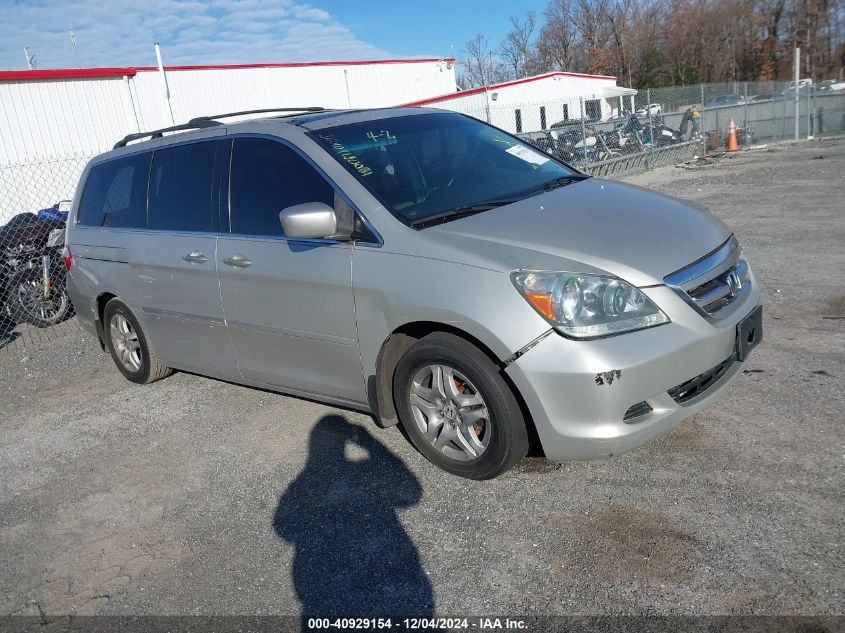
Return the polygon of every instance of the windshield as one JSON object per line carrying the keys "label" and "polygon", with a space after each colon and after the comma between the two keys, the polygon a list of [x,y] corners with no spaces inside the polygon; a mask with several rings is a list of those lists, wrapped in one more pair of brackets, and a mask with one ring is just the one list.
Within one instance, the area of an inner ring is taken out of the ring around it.
{"label": "windshield", "polygon": [[469,210],[479,212],[542,192],[544,187],[569,177],[580,178],[585,177],[554,160],[547,154],[502,131],[460,114],[436,113],[384,119],[329,128],[313,132],[309,135],[319,143],[401,221],[420,227],[425,219],[460,214]]}

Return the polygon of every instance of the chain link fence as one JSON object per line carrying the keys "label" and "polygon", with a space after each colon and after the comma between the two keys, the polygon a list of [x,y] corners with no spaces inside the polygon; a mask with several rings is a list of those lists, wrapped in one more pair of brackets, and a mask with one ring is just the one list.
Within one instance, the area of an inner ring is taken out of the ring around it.
{"label": "chain link fence", "polygon": [[772,141],[812,138],[845,132],[845,85],[832,82],[794,87],[791,82],[773,81],[698,85],[640,90],[618,89],[630,94],[585,96],[567,100],[551,100],[509,104],[488,104],[484,109],[466,113],[514,133],[560,159],[594,175],[611,176],[683,161],[698,155],[725,150],[732,127],[739,148]]}
{"label": "chain link fence", "polygon": [[737,130],[737,139],[740,146],[779,140],[812,138],[845,132],[845,83],[823,82],[817,86],[804,81],[796,87],[792,82],[738,82],[648,90],[644,99],[661,107],[664,124],[670,127],[680,126],[687,111],[700,115],[700,124],[703,134],[702,151],[713,151],[724,147],[732,120]]}
{"label": "chain link fence", "polygon": [[88,157],[68,157],[14,165],[0,165],[0,348],[31,349],[50,339],[63,336],[77,329],[73,307],[65,291],[65,271],[62,256],[65,226],[71,199]]}
{"label": "chain link fence", "polygon": [[[845,85],[830,83],[794,86],[783,81],[700,85],[640,90],[614,87],[610,93],[526,102],[489,102],[485,108],[464,112],[525,139],[550,154],[593,175],[609,177],[686,161],[693,157],[724,150],[732,122],[739,148],[771,141],[832,135],[845,132]],[[61,256],[68,204],[89,156],[73,156],[0,166],[0,357],[5,349],[27,349],[78,328],[64,288],[65,272]]]}
{"label": "chain link fence", "polygon": [[490,123],[513,133],[559,159],[587,173],[608,177],[687,160],[700,151],[699,132],[682,135],[677,129],[669,128],[656,111],[653,117],[636,102],[636,94],[622,97],[602,98],[579,98],[563,102],[548,102],[491,107],[488,111]]}

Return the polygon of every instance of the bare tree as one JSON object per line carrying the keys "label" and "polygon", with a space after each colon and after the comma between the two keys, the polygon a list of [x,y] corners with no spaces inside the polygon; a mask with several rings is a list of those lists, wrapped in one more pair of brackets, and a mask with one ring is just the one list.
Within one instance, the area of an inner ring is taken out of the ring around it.
{"label": "bare tree", "polygon": [[632,86],[631,65],[629,56],[630,52],[629,36],[631,36],[632,24],[637,6],[632,0],[604,0],[602,8],[609,25],[613,40],[616,49],[620,76]]}
{"label": "bare tree", "polygon": [[505,72],[502,64],[490,51],[487,39],[483,34],[478,33],[471,39],[466,41],[462,51],[463,55],[460,64],[464,73],[463,80],[467,87],[480,87],[504,80]]}
{"label": "bare tree", "polygon": [[[511,18],[511,31],[497,51],[510,76],[518,76],[551,70],[559,70],[614,75],[632,86],[656,86],[678,83],[771,80],[790,78],[794,46],[802,46],[802,75],[818,80],[843,76],[845,69],[845,0],[550,0],[540,23],[530,15],[523,20]],[[483,59],[484,83],[496,67],[495,59],[488,54]]]}
{"label": "bare tree", "polygon": [[499,54],[510,78],[519,78],[534,74],[538,71],[537,56],[534,41],[536,25],[536,20],[534,12],[528,12],[523,20],[516,16],[511,16],[511,29],[498,49]]}
{"label": "bare tree", "polygon": [[581,44],[581,50],[584,57],[582,62],[589,73],[607,74],[612,71],[615,60],[615,54],[612,48],[612,34],[607,18],[606,0],[577,0],[577,12],[573,15]]}
{"label": "bare tree", "polygon": [[543,70],[559,70],[568,71],[575,70],[575,64],[574,55],[577,44],[577,32],[573,15],[573,9],[571,0],[551,0],[544,14],[545,23],[541,29],[538,44],[538,50],[539,62]]}
{"label": "bare tree", "polygon": [[845,4],[840,0],[794,0],[788,5],[787,14],[789,29],[790,46],[785,55],[791,64],[791,50],[796,46],[802,46],[802,76],[818,79],[828,76],[834,76],[842,73],[842,60],[837,58],[836,49],[843,46],[843,35],[837,27],[837,23],[845,13]]}

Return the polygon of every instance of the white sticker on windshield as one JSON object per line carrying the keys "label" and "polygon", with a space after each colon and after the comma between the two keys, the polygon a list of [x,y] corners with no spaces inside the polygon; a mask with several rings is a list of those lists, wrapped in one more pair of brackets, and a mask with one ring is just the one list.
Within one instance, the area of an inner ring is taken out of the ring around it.
{"label": "white sticker on windshield", "polygon": [[531,164],[540,165],[544,164],[551,159],[541,154],[526,147],[515,145],[507,149],[506,152],[519,158]]}

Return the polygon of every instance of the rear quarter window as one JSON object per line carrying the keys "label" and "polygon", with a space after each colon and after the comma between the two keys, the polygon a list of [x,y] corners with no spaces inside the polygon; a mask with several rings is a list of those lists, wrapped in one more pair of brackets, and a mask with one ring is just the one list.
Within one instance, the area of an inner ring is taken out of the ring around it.
{"label": "rear quarter window", "polygon": [[146,224],[146,195],[151,153],[144,153],[115,159],[93,166],[86,181],[77,218],[77,223],[84,226],[96,226],[116,228],[144,228]]}

